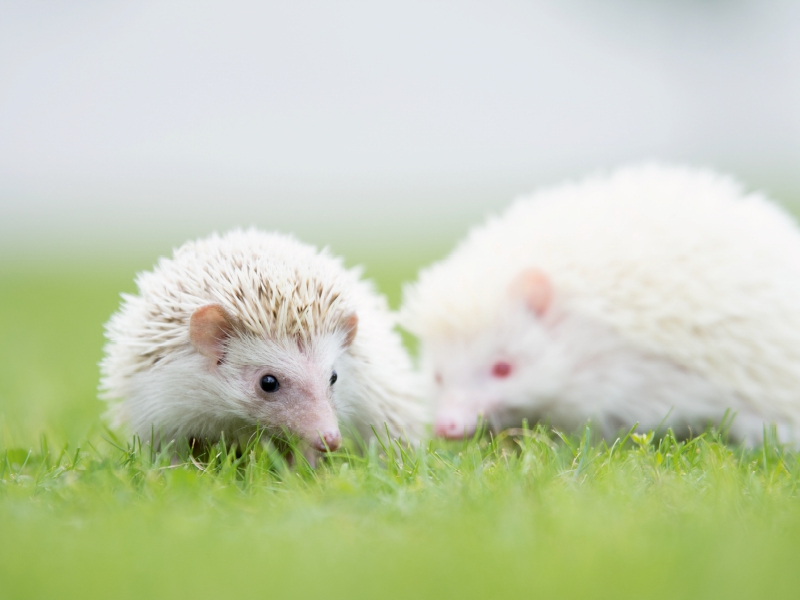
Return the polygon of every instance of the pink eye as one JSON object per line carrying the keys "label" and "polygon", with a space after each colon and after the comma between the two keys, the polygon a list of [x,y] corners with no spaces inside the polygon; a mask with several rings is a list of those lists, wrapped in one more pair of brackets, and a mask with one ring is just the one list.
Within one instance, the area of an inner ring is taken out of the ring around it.
{"label": "pink eye", "polygon": [[492,376],[500,378],[504,378],[510,375],[512,371],[512,366],[509,362],[499,361],[493,365],[492,370]]}
{"label": "pink eye", "polygon": [[442,378],[441,374],[437,372],[434,376],[435,382],[440,385],[441,385],[442,381]]}

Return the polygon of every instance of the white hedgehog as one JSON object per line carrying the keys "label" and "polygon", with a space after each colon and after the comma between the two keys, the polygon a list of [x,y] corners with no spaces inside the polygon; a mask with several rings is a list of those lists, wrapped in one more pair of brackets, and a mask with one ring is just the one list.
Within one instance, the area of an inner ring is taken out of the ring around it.
{"label": "white hedgehog", "polygon": [[364,438],[387,425],[392,436],[417,437],[422,417],[412,366],[396,332],[384,298],[360,277],[359,269],[346,270],[340,260],[285,235],[252,230],[232,232],[184,244],[171,259],[161,259],[153,271],[138,275],[139,296],[123,295],[122,306],[106,325],[108,342],[102,364],[101,395],[111,401],[109,414],[114,426],[125,425],[147,441],[155,431],[157,441],[188,438],[236,440],[250,435],[259,427],[271,434],[288,431],[319,451],[338,448],[342,439],[337,421],[355,428]]}
{"label": "white hedgehog", "polygon": [[800,439],[800,232],[791,218],[762,195],[745,193],[736,181],[709,171],[644,164],[535,193],[473,231],[446,259],[422,271],[416,284],[405,288],[400,324],[420,338],[423,367],[438,403],[434,432],[447,438],[473,433],[480,414],[492,429],[519,425],[524,418],[571,430],[590,418],[607,437],[638,422],[644,427],[671,426],[682,435],[721,421],[729,408],[735,416],[730,436],[749,445],[760,443],[765,424],[776,424],[780,440],[797,444]]}

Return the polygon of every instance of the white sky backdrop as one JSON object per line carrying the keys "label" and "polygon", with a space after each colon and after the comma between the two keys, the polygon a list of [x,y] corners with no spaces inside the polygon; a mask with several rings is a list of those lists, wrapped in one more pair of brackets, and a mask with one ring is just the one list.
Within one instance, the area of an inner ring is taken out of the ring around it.
{"label": "white sky backdrop", "polygon": [[381,246],[395,252],[423,244],[449,245],[473,222],[535,186],[632,160],[651,158],[717,166],[786,200],[800,197],[800,2],[769,0],[646,0],[518,2],[504,1],[171,2],[0,2],[0,254],[6,261],[28,256],[162,252],[190,237],[240,224],[296,231],[303,239],[338,249]]}

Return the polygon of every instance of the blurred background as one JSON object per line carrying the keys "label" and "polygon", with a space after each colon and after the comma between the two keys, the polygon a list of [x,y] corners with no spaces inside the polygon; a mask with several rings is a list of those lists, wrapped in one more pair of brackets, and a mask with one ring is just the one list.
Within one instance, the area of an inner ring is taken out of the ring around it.
{"label": "blurred background", "polygon": [[102,408],[94,396],[104,321],[116,307],[119,291],[134,291],[132,275],[189,238],[238,225],[293,231],[302,239],[344,254],[350,264],[361,263],[396,305],[402,281],[412,278],[419,267],[446,253],[469,226],[532,188],[634,160],[655,159],[709,166],[728,171],[792,207],[800,194],[800,3],[788,0],[554,0],[545,2],[405,0],[401,2],[162,2],[5,2],[0,9],[0,354],[5,366],[0,382],[0,416],[6,431],[31,432],[49,423],[81,436]]}
{"label": "blurred background", "polygon": [[362,255],[362,247],[381,247],[403,253],[422,243],[446,248],[471,222],[533,187],[632,160],[652,158],[715,166],[787,200],[800,190],[800,2],[764,0],[668,0],[447,2],[407,0],[400,2],[4,2],[0,30],[0,237],[5,258],[136,255],[149,259],[190,237],[240,224],[290,230],[309,241]]}

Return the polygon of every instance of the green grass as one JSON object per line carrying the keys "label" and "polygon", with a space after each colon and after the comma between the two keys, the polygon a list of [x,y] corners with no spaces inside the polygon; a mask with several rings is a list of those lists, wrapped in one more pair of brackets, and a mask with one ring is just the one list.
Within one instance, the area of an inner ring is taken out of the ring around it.
{"label": "green grass", "polygon": [[[133,289],[131,268],[90,270],[51,269],[0,273],[0,598],[309,597],[660,598],[795,598],[800,590],[799,456],[773,445],[747,452],[726,445],[713,431],[688,442],[637,434],[618,441],[596,442],[588,431],[564,437],[543,429],[459,443],[435,443],[412,449],[374,444],[361,453],[349,447],[315,469],[290,468],[267,446],[254,446],[234,454],[216,445],[202,461],[171,464],[170,457],[110,436],[101,426],[95,392],[104,321],[115,308],[119,291]],[[401,270],[374,269],[396,301]]]}

